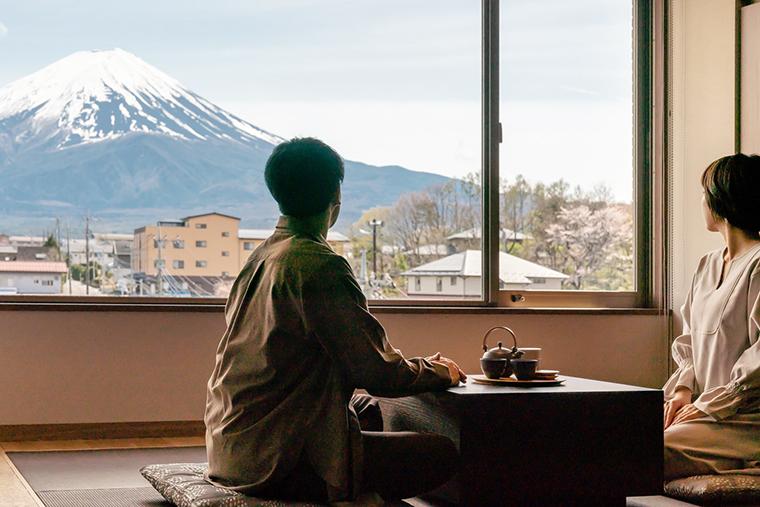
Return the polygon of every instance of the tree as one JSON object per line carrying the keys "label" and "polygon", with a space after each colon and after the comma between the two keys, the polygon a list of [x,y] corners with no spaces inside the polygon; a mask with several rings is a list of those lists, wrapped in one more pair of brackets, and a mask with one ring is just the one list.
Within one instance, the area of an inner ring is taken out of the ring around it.
{"label": "tree", "polygon": [[[622,287],[615,286],[620,282],[621,276],[633,262],[629,254],[632,241],[630,216],[617,207],[609,206],[593,210],[584,204],[561,208],[556,222],[546,228],[546,241],[544,248],[552,268],[565,273],[571,277],[564,283],[574,289],[599,289],[614,290]],[[614,274],[618,276],[610,278]]]}
{"label": "tree", "polygon": [[501,249],[511,254],[518,245],[517,237],[517,233],[526,234],[526,223],[529,207],[532,203],[532,188],[522,175],[517,175],[514,183],[510,184],[506,181],[502,181],[500,187],[500,229],[506,228],[513,233],[500,234],[500,239],[503,243]]}
{"label": "tree", "polygon": [[53,234],[49,234],[42,246],[48,249],[48,258],[51,260],[61,260],[62,256],[60,246]]}

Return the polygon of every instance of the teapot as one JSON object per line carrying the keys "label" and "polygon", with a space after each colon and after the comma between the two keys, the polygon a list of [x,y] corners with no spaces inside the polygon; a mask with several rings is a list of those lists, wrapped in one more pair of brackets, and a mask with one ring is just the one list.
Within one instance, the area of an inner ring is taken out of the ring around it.
{"label": "teapot", "polygon": [[[512,373],[512,367],[510,363],[510,359],[518,359],[524,355],[522,351],[518,349],[515,333],[509,328],[505,326],[495,326],[488,331],[484,336],[483,341],[483,355],[481,359],[481,367],[486,377],[490,378],[509,377]],[[507,331],[512,337],[514,345],[511,349],[503,347],[503,343],[499,341],[496,347],[489,349],[487,343],[488,335],[499,329]]]}

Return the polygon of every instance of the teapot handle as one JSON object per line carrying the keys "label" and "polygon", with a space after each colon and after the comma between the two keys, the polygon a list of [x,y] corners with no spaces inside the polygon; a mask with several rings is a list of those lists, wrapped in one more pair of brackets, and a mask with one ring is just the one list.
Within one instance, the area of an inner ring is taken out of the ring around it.
{"label": "teapot handle", "polygon": [[514,349],[512,350],[517,350],[517,345],[516,336],[514,332],[508,327],[504,326],[495,326],[488,331],[485,335],[483,339],[483,348],[484,352],[488,351],[487,343],[487,339],[490,334],[497,329],[501,329],[505,330],[510,333],[513,339],[514,345]]}

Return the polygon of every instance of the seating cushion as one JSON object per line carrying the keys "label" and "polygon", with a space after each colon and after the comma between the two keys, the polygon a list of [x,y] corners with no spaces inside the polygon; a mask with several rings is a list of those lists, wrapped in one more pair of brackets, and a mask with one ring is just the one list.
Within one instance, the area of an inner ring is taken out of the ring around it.
{"label": "seating cushion", "polygon": [[701,505],[760,505],[760,476],[748,475],[703,475],[678,479],[665,484],[665,495]]}
{"label": "seating cushion", "polygon": [[207,468],[207,463],[175,463],[173,464],[153,464],[141,468],[140,472],[151,485],[169,502],[179,507],[311,507],[317,505],[303,503],[261,499],[244,495],[235,491],[214,485],[203,478]]}

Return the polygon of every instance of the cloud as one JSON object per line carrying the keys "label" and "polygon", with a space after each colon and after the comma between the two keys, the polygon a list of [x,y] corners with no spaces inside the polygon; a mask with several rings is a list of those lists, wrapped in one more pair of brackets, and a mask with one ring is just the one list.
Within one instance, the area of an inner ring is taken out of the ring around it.
{"label": "cloud", "polygon": [[8,30],[7,26],[0,21],[0,38],[4,37],[8,34]]}

